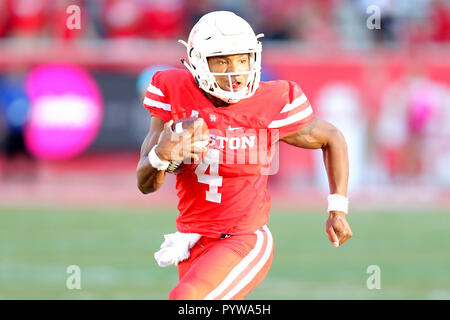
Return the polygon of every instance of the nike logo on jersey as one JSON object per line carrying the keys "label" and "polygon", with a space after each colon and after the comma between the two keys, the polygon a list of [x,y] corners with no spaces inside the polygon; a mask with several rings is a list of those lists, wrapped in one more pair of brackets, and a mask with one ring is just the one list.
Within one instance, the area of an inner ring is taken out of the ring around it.
{"label": "nike logo on jersey", "polygon": [[233,128],[229,125],[227,130],[232,131],[234,130],[243,129],[243,127],[239,127]]}

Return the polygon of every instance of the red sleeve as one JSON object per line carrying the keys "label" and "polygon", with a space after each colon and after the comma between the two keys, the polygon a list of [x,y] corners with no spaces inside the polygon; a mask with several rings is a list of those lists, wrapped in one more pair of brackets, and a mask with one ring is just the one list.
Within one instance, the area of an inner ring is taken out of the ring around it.
{"label": "red sleeve", "polygon": [[144,107],[150,112],[152,117],[156,117],[161,119],[166,122],[171,119],[171,106],[166,95],[165,96],[163,82],[161,79],[161,71],[155,73],[153,77],[151,82],[148,87],[146,93],[143,103]]}
{"label": "red sleeve", "polygon": [[294,82],[288,81],[289,87],[288,101],[285,105],[281,106],[279,113],[274,117],[268,126],[269,129],[278,130],[279,139],[286,137],[300,130],[312,122],[314,115],[312,106],[299,86]]}

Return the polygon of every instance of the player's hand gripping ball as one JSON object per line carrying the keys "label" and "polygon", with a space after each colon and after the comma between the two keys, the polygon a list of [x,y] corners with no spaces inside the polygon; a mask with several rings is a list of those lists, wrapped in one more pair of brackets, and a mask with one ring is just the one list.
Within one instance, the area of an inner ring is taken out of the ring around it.
{"label": "player's hand gripping ball", "polygon": [[[193,117],[189,117],[174,121],[171,127],[172,131],[176,134],[181,136],[189,132],[192,133],[187,135],[190,136],[190,142],[191,151],[195,152],[201,160],[204,156],[204,152],[196,152],[205,147],[209,144],[209,135],[208,128],[206,122],[201,118]],[[166,171],[170,173],[177,174],[182,171],[182,169],[185,163],[192,163],[192,159],[188,158],[181,161],[170,161],[170,165]]]}

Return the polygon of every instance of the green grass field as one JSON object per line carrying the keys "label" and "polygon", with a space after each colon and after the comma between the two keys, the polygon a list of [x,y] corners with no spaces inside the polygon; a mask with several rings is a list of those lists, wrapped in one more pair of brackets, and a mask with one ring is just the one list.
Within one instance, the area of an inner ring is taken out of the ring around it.
{"label": "green grass field", "polygon": [[[152,255],[159,247],[165,233],[174,232],[174,220],[177,213],[163,210],[128,210],[115,208],[110,210],[66,209],[21,209],[1,208],[0,213],[0,299],[166,299],[169,291],[177,282],[177,271],[175,267],[159,268]],[[398,212],[386,213],[353,212],[348,218],[355,236],[343,246],[337,249],[330,244],[324,230],[326,214],[317,212],[303,213],[273,210],[269,225],[275,240],[275,258],[268,276],[247,298],[252,299],[450,299],[450,242],[448,238],[450,227],[450,214],[440,211],[417,213]],[[68,265],[78,265],[81,269],[81,290],[66,289],[67,270]],[[367,269],[372,264],[381,268],[381,289],[370,290],[366,287]]]}

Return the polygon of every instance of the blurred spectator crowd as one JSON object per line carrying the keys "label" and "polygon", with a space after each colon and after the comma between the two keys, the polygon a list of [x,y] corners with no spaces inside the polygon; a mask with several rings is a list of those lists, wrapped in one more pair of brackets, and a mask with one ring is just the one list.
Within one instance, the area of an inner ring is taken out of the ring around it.
{"label": "blurred spectator crowd", "polygon": [[[192,0],[0,0],[0,41],[11,39],[30,39],[91,40],[127,38],[154,39],[186,39],[192,26],[205,13],[217,10],[230,10],[245,18],[253,27],[256,33],[263,33],[268,40],[285,40],[310,46],[318,45],[369,46],[379,44],[389,45],[394,44],[406,45],[403,52],[409,52],[409,45],[450,42],[450,0]],[[351,185],[358,186],[366,183],[423,182],[450,186],[450,84],[445,70],[438,72],[440,78],[448,81],[435,81],[426,69],[414,64],[406,65],[404,75],[391,82],[388,64],[373,62],[365,66],[367,74],[358,89],[359,78],[345,83],[334,82],[335,74],[321,85],[320,91],[313,99],[321,117],[335,124],[343,131],[348,141],[351,161]],[[24,142],[24,132],[30,118],[32,106],[25,87],[26,71],[6,63],[6,68],[0,71],[0,145],[6,160],[0,174],[0,179],[7,178],[9,172],[20,172],[32,176],[34,168],[33,159]],[[125,90],[122,86],[127,81],[113,83],[122,76],[117,74],[104,82],[104,96],[110,96],[112,92],[120,92],[120,99],[105,102],[106,113],[114,114],[110,119],[128,119],[125,113],[130,111],[129,106],[134,105],[142,112],[133,90]],[[72,12],[67,10],[72,5],[80,6],[81,29],[70,30],[66,23]],[[380,9],[381,30],[369,30],[367,23],[373,13],[373,5]],[[286,171],[286,178],[302,181],[293,174],[299,168],[294,156],[284,157],[289,161],[281,167],[296,166]],[[314,179],[327,185],[321,154],[317,154],[317,173],[323,174]],[[125,128],[138,126],[136,121],[119,128],[115,123],[110,126],[113,130],[103,132],[105,137],[114,130],[125,136]],[[151,76],[144,72],[138,81],[139,100]],[[329,61],[313,72],[328,74]],[[263,72],[263,81],[278,77],[265,74],[269,69],[265,65]],[[449,50],[440,45],[442,63]],[[138,120],[147,128],[148,122],[139,112]],[[309,79],[309,86],[317,86],[318,81]],[[120,111],[124,112],[122,117],[115,114]],[[106,116],[103,128],[108,127]]]}
{"label": "blurred spectator crowd", "polygon": [[[0,38],[33,37],[68,39],[89,39],[129,37],[152,39],[163,39],[186,38],[193,24],[205,13],[216,10],[230,10],[248,20],[257,33],[265,33],[266,39],[277,40],[293,40],[303,43],[340,43],[346,45],[360,45],[378,43],[415,43],[446,42],[450,41],[450,1],[446,0],[230,0],[226,1],[218,0],[57,0],[0,0]],[[66,19],[71,14],[66,11],[69,5],[78,5],[81,10],[81,30],[69,30],[66,26]],[[379,7],[381,20],[381,29],[371,32],[365,24],[373,12],[367,9],[373,5]]]}

